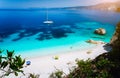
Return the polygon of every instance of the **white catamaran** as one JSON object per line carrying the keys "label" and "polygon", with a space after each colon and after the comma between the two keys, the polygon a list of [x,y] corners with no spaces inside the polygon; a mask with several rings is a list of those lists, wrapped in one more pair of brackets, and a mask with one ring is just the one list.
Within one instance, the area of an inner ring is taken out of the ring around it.
{"label": "white catamaran", "polygon": [[47,8],[46,17],[46,21],[42,22],[45,24],[52,24],[54,22],[48,19],[48,10]]}

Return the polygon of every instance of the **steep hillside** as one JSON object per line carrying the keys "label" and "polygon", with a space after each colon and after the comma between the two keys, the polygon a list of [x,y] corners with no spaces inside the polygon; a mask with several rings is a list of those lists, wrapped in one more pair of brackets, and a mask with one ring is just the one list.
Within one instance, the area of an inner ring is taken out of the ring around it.
{"label": "steep hillside", "polygon": [[92,9],[96,9],[109,11],[119,11],[120,7],[120,1],[116,2],[106,3],[96,4],[98,5],[89,6],[88,8]]}
{"label": "steep hillside", "polygon": [[120,1],[116,1],[118,2],[114,2],[108,3],[110,2],[106,3],[103,3],[89,6],[83,6],[69,7],[64,8],[66,9],[78,10],[81,9],[92,9],[106,11],[113,11],[120,12]]}
{"label": "steep hillside", "polygon": [[116,31],[113,36],[110,43],[112,45],[113,49],[110,54],[111,54],[111,58],[110,56],[111,60],[119,62],[120,58],[120,22],[117,24]]}
{"label": "steep hillside", "polygon": [[120,48],[120,45],[118,43],[120,40],[120,21],[117,25],[116,30],[112,38],[110,43],[113,47],[117,45],[119,45]]}

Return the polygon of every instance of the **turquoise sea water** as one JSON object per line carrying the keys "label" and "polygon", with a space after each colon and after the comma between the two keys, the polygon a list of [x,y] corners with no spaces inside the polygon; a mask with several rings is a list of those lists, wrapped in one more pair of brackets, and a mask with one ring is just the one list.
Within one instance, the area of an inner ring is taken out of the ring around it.
{"label": "turquoise sea water", "polygon": [[[33,56],[38,55],[36,56],[43,55],[53,54],[56,52],[51,51],[50,47],[51,48],[54,49],[58,49],[58,50],[63,48],[69,48],[74,45],[75,46],[79,46],[81,49],[84,48],[90,47],[90,45],[84,41],[91,39],[96,40],[100,40],[105,42],[109,42],[115,30],[115,28],[117,23],[120,19],[120,15],[119,13],[111,12],[106,12],[91,10],[50,10],[49,13],[49,19],[54,21],[54,23],[50,25],[43,24],[43,21],[46,20],[46,12],[45,10],[41,10],[39,11],[0,11],[0,48],[2,49],[15,50],[15,54],[27,55],[28,56]],[[105,28],[107,32],[106,35],[97,35],[93,33],[96,28]],[[38,50],[42,50],[38,52],[40,53],[33,52],[31,51]],[[49,50],[49,51],[42,53],[44,49]],[[26,51],[27,53],[24,52]]]}

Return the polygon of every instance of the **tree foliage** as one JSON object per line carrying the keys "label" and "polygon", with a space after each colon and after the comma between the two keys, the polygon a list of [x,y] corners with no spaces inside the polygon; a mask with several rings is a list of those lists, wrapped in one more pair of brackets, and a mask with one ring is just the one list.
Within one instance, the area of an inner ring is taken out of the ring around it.
{"label": "tree foliage", "polygon": [[49,77],[50,78],[63,78],[63,76],[64,72],[60,70],[55,71],[57,72],[52,73]]}
{"label": "tree foliage", "polygon": [[39,74],[29,73],[29,76],[26,78],[39,78],[41,76]]}
{"label": "tree foliage", "polygon": [[75,67],[75,70],[68,75],[67,78],[113,78],[111,74],[110,73],[111,68],[114,67],[114,64],[108,60],[103,58],[100,58],[102,59],[95,61],[97,60],[90,61],[92,60],[87,60],[85,61],[81,60],[77,61],[77,65],[78,65],[76,69]]}
{"label": "tree foliage", "polygon": [[14,51],[10,51],[6,50],[6,54],[4,57],[3,54],[2,54],[4,50],[0,50],[0,70],[2,73],[1,75],[0,73],[0,78],[5,77],[3,76],[8,76],[12,73],[16,74],[15,75],[15,77],[16,75],[17,77],[19,72],[25,74],[22,72],[24,71],[20,69],[22,69],[25,62],[25,59],[22,59],[20,55],[18,56],[14,56]]}

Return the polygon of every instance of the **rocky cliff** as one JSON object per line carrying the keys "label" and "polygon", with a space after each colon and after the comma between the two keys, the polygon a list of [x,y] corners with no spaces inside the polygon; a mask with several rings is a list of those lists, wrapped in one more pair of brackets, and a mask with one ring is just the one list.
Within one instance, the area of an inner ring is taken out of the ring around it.
{"label": "rocky cliff", "polygon": [[120,21],[117,25],[116,30],[112,38],[110,43],[112,46],[112,50],[113,51],[109,52],[109,56],[110,62],[111,60],[114,64],[114,68],[113,66],[112,71],[113,72],[114,78],[120,78]]}
{"label": "rocky cliff", "polygon": [[110,43],[112,46],[117,48],[117,46],[120,50],[120,21],[117,25],[116,30],[112,38]]}

